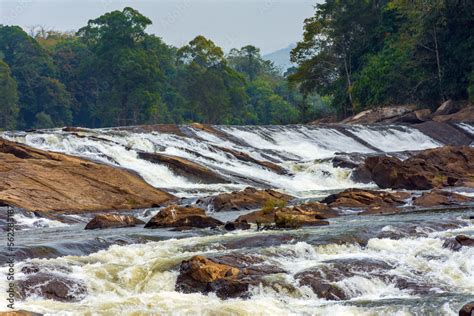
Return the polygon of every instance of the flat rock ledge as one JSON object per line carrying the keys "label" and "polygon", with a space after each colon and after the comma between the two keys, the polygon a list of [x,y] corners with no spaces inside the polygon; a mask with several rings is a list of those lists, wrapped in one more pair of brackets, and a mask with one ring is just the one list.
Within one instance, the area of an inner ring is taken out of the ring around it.
{"label": "flat rock ledge", "polygon": [[167,193],[154,188],[138,176],[130,171],[63,154],[43,151],[24,145],[0,139],[0,203],[15,206],[31,211],[75,213],[80,213],[109,210],[126,210],[150,207],[162,205],[176,199],[173,195]]}

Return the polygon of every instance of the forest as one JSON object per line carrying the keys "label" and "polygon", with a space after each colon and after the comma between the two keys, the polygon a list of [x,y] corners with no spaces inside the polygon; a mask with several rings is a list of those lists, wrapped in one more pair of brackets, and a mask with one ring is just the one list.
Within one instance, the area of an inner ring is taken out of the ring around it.
{"label": "forest", "polygon": [[291,60],[298,65],[284,73],[270,62],[263,59],[258,48],[250,45],[226,53],[210,39],[198,36],[182,47],[174,47],[163,42],[161,38],[145,31],[152,21],[132,8],[110,12],[88,22],[86,26],[73,33],[40,30],[28,33],[18,26],[0,26],[0,129],[17,129],[48,128],[70,125],[88,127],[101,127],[145,124],[198,122],[212,124],[258,125],[303,123],[327,116],[347,117],[368,108],[386,105],[416,104],[422,107],[435,107],[445,100],[474,100],[474,2],[460,0],[329,0],[315,6],[314,16],[305,20],[303,38],[292,52]]}

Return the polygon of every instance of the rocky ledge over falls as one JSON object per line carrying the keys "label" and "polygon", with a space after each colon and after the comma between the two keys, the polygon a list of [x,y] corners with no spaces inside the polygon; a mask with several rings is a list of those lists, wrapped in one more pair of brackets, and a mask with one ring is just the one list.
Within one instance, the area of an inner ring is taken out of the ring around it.
{"label": "rocky ledge over falls", "polygon": [[397,158],[386,155],[370,157],[366,158],[364,163],[354,171],[354,176],[361,178],[369,178],[375,182],[380,188],[405,189],[412,190],[425,190],[453,186],[457,186],[474,187],[474,148],[465,146],[446,146],[422,151],[403,161]]}
{"label": "rocky ledge over falls", "polygon": [[0,203],[16,206],[30,211],[49,212],[65,212],[76,213],[109,210],[121,210],[150,207],[161,205],[175,199],[172,195],[154,188],[148,184],[138,176],[130,171],[63,154],[43,151],[5,140],[0,139]]}

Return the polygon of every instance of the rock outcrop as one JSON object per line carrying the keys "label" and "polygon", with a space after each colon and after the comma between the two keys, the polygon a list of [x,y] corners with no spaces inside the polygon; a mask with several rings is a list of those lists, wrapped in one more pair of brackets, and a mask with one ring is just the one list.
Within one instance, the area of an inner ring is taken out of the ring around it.
{"label": "rock outcrop", "polygon": [[99,214],[92,219],[85,227],[86,230],[98,229],[113,228],[132,227],[138,225],[145,224],[144,222],[138,219],[133,216],[128,215],[108,214]]}
{"label": "rock outcrop", "polygon": [[473,316],[474,314],[474,302],[471,302],[464,305],[459,312],[459,316]]}
{"label": "rock outcrop", "polygon": [[40,211],[47,212],[51,211],[76,213],[109,210],[120,210],[150,207],[166,203],[176,198],[172,195],[156,189],[149,185],[138,176],[126,170],[62,154],[44,151],[4,140],[0,140],[0,202],[32,211]]}
{"label": "rock outcrop", "polygon": [[209,184],[222,183],[229,183],[229,181],[222,176],[206,167],[180,157],[156,153],[139,152],[138,154],[140,158],[154,163],[166,165],[170,169],[174,172],[173,173],[191,180],[197,182]]}
{"label": "rock outcrop", "polygon": [[310,203],[304,204],[291,207],[271,206],[264,207],[263,209],[240,216],[236,219],[236,222],[240,222],[244,221],[250,223],[269,225],[274,224],[278,228],[297,228],[303,226],[322,226],[330,224],[322,219],[329,218],[338,216],[338,213],[332,210],[326,205],[316,202],[312,202]]}
{"label": "rock outcrop", "polygon": [[38,272],[27,275],[26,279],[16,281],[17,293],[20,299],[24,299],[33,296],[37,296],[53,300],[64,302],[74,302],[82,300],[87,295],[87,289],[85,285],[82,281],[69,277],[63,274],[56,274],[48,272],[42,272]]}
{"label": "rock outcrop", "polygon": [[259,208],[263,206],[270,201],[274,202],[276,204],[286,203],[294,198],[293,197],[270,189],[264,190],[259,190],[249,187],[244,190],[230,193],[225,193],[201,199],[196,202],[199,205],[206,205],[216,212],[248,210]]}
{"label": "rock outcrop", "polygon": [[454,251],[456,251],[460,250],[463,246],[466,247],[474,247],[474,239],[466,236],[464,235],[459,235],[454,238],[448,239],[444,242],[443,246],[444,248],[448,248]]}
{"label": "rock outcrop", "polygon": [[413,204],[417,206],[428,207],[440,206],[451,205],[456,205],[468,203],[474,203],[474,198],[451,192],[439,190],[436,189],[429,192],[425,192],[419,197],[413,198]]}
{"label": "rock outcrop", "polygon": [[224,299],[240,297],[244,298],[248,297],[248,293],[250,286],[261,284],[263,278],[271,274],[284,273],[282,269],[264,264],[262,260],[254,256],[238,254],[229,254],[213,258],[208,258],[201,256],[195,256],[181,263],[179,275],[177,279],[175,289],[180,292],[189,293],[199,292],[205,294],[213,292],[220,298]]}
{"label": "rock outcrop", "polygon": [[399,212],[398,206],[399,207],[405,204],[410,195],[408,192],[391,192],[356,189],[348,189],[342,192],[328,196],[320,202],[328,204],[327,205],[332,208],[342,208],[359,209],[363,211],[361,214],[367,214],[394,213]]}
{"label": "rock outcrop", "polygon": [[368,157],[362,167],[370,172],[372,180],[381,188],[403,189],[416,190],[425,190],[455,185],[474,186],[474,148],[462,146],[461,147],[447,146],[438,148],[425,150],[403,161],[393,157],[384,156]]}
{"label": "rock outcrop", "polygon": [[214,228],[223,224],[222,222],[206,215],[205,211],[199,207],[186,206],[171,205],[159,211],[159,213],[152,218],[150,220],[145,226],[145,228],[177,228],[181,230],[196,228]]}

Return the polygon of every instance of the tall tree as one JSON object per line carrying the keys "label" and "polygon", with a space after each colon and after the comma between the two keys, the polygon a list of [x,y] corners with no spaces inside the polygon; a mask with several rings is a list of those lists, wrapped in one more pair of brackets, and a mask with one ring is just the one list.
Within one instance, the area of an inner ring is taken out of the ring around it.
{"label": "tall tree", "polygon": [[10,130],[16,128],[16,122],[19,110],[18,105],[17,83],[11,75],[11,71],[6,63],[0,60],[0,129]]}
{"label": "tall tree", "polygon": [[45,50],[32,38],[27,35],[20,27],[14,26],[4,26],[0,28],[0,52],[4,55],[4,60],[9,66],[18,86],[20,111],[19,122],[20,127],[49,127],[42,124],[45,120],[37,121],[37,114],[42,113],[42,118],[47,117],[50,122],[56,126],[67,124],[71,123],[71,114],[70,107],[71,99],[63,84],[57,78],[57,70],[54,65],[51,58]]}

